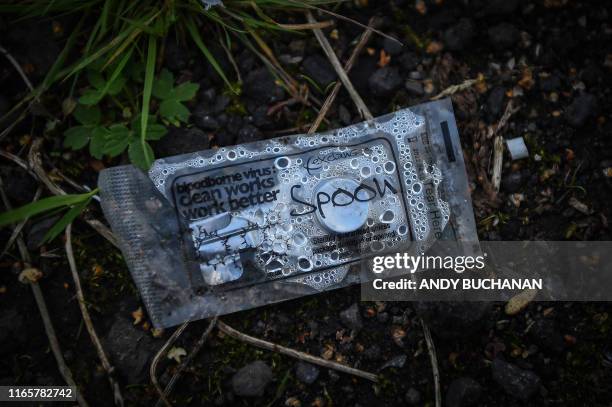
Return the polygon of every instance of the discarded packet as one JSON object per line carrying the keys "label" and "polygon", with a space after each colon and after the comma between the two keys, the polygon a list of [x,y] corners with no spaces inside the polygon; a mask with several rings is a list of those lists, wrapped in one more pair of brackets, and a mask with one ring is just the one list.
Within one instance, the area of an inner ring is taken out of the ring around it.
{"label": "discarded packet", "polygon": [[358,283],[360,262],[384,251],[425,250],[438,240],[477,241],[463,158],[450,98],[416,106],[348,127],[317,134],[290,136],[156,160],[147,175],[131,165],[110,168],[101,172],[99,180],[103,210],[119,242],[121,249],[153,323],[157,327],[169,327],[185,321],[230,313]]}

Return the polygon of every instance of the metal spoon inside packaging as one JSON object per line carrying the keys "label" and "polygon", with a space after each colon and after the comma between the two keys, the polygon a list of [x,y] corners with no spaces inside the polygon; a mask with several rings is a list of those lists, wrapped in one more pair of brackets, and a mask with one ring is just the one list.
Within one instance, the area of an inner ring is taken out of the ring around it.
{"label": "metal spoon inside packaging", "polygon": [[104,212],[118,238],[126,260],[153,322],[158,327],[170,326],[189,320],[237,311],[344,286],[359,282],[359,273],[352,270],[362,261],[379,253],[412,250],[423,252],[437,240],[476,240],[473,217],[458,135],[450,101],[444,100],[398,111],[371,121],[320,134],[291,136],[161,159],[155,162],[147,175],[131,166],[114,167],[102,172],[99,181]]}

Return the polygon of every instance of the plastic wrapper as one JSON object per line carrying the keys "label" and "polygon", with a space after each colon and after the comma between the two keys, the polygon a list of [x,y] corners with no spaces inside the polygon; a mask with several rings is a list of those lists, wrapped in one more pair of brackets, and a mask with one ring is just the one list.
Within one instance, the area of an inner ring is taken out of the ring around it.
{"label": "plastic wrapper", "polygon": [[411,250],[423,253],[437,240],[476,241],[476,233],[460,143],[450,100],[446,99],[397,111],[370,121],[323,133],[291,136],[165,158],[156,160],[147,174],[132,166],[119,166],[102,171],[99,180],[103,211],[119,241],[121,249],[153,323],[157,327],[169,327],[185,321],[230,313],[358,283],[360,278],[359,265],[365,260],[382,252]]}

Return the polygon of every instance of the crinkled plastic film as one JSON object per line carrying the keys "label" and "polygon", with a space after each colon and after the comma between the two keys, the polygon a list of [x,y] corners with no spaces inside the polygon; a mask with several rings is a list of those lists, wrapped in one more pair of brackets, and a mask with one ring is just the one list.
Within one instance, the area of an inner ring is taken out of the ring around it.
{"label": "crinkled plastic film", "polygon": [[129,268],[155,327],[168,327],[190,320],[225,314],[345,286],[359,282],[359,264],[377,253],[408,250],[424,252],[437,240],[477,242],[477,238],[461,148],[450,100],[446,99],[405,109],[357,125],[312,135],[298,135],[176,156],[157,160],[147,174],[132,166],[114,167],[101,172],[99,182],[104,213],[117,237]]}

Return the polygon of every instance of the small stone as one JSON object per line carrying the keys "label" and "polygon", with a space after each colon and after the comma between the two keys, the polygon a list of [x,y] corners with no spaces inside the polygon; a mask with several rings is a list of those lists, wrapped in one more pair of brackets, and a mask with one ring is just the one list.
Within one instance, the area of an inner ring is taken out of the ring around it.
{"label": "small stone", "polygon": [[275,80],[271,73],[265,67],[249,72],[245,79],[243,87],[245,96],[261,103],[267,104],[281,100],[284,96],[284,90],[276,84]]}
{"label": "small stone", "polygon": [[519,191],[522,185],[523,180],[522,175],[519,171],[515,171],[505,176],[502,180],[502,186],[504,191],[510,193],[514,193]]}
{"label": "small stone", "polygon": [[155,151],[157,152],[157,156],[162,157],[177,155],[208,149],[210,145],[208,135],[198,128],[185,128],[169,127],[168,134],[155,143]]}
{"label": "small stone", "polygon": [[475,405],[481,397],[482,391],[482,386],[472,378],[466,377],[461,377],[452,381],[448,388],[446,395],[446,407],[462,407]]}
{"label": "small stone", "polygon": [[296,364],[296,375],[297,379],[306,384],[310,384],[314,383],[317,379],[319,375],[319,368],[314,365],[301,361]]}
{"label": "small stone", "polygon": [[360,312],[359,308],[357,303],[355,303],[348,308],[340,313],[340,318],[342,323],[347,327],[357,332],[361,330],[363,326],[362,318]]}
{"label": "small stone", "polygon": [[458,23],[448,28],[444,33],[443,38],[446,48],[452,51],[462,51],[470,45],[475,35],[475,28],[473,22],[467,18],[461,18]]}
{"label": "small stone", "polygon": [[596,96],[588,93],[582,93],[578,95],[568,107],[565,112],[565,118],[570,125],[576,128],[582,127],[586,123],[588,119],[596,114],[598,109],[597,100]]}
{"label": "small stone", "polygon": [[401,53],[403,48],[400,42],[397,41],[387,37],[385,37],[383,41],[383,48],[387,54],[393,56],[397,55]]}
{"label": "small stone", "polygon": [[495,86],[490,92],[488,97],[486,106],[490,121],[494,121],[499,118],[501,113],[504,108],[505,94],[505,89],[500,86]]}
{"label": "small stone", "polygon": [[420,58],[417,54],[413,52],[408,51],[401,54],[398,61],[402,69],[406,71],[412,71],[416,69],[420,62]]}
{"label": "small stone", "polygon": [[380,97],[390,96],[401,85],[402,81],[401,77],[397,68],[386,66],[375,71],[368,81],[370,89],[373,95]]}
{"label": "small stone", "polygon": [[312,79],[324,88],[337,79],[337,75],[329,61],[325,58],[319,55],[312,55],[305,59],[302,65],[303,70],[305,75]]}
{"label": "small stone", "polygon": [[260,140],[262,136],[261,132],[254,126],[249,124],[245,124],[239,131],[235,143],[237,144],[241,144],[253,142]]}
{"label": "small stone", "polygon": [[523,401],[527,400],[540,388],[541,380],[534,372],[528,370],[524,370],[513,364],[508,363],[499,358],[495,358],[492,364],[492,374],[493,380],[501,386],[505,391],[509,395]]}
{"label": "small stone", "polygon": [[489,40],[492,46],[499,49],[507,49],[513,46],[517,43],[520,38],[520,33],[518,29],[513,25],[508,23],[502,23],[492,27],[488,29],[488,34]]}
{"label": "small stone", "polygon": [[269,366],[262,361],[255,361],[243,367],[235,373],[231,380],[233,392],[237,395],[243,397],[259,397],[263,395],[266,387],[273,379],[273,373]]}
{"label": "small stone", "polygon": [[118,315],[110,329],[103,339],[104,348],[108,350],[113,364],[120,374],[124,376],[126,380],[126,384],[136,384],[143,383],[148,377],[148,365],[151,353],[155,351],[158,343],[148,333],[143,332],[141,328],[133,326],[132,320]]}
{"label": "small stone", "polygon": [[192,119],[196,126],[204,130],[217,130],[220,126],[218,122],[215,118],[210,115],[206,114],[207,115],[194,115]]}
{"label": "small stone", "polygon": [[420,404],[421,400],[421,396],[420,392],[416,389],[412,387],[410,388],[409,388],[405,396],[405,400],[408,405],[412,406],[416,406]]}
{"label": "small stone", "polygon": [[419,81],[408,79],[405,83],[405,87],[410,93],[415,95],[418,96],[422,96],[424,93],[423,84]]}

